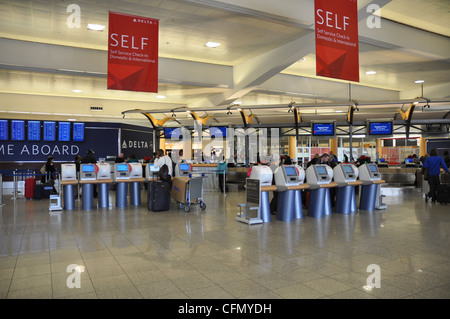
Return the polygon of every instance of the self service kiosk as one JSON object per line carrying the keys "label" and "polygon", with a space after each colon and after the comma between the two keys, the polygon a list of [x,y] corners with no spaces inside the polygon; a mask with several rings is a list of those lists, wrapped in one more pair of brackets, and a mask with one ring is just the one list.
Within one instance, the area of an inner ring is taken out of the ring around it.
{"label": "self service kiosk", "polygon": [[358,174],[358,170],[355,165],[349,164],[340,164],[333,168],[334,178],[335,183],[336,181],[337,187],[336,212],[344,214],[349,214],[356,211],[355,186],[356,186],[362,183],[357,180]]}
{"label": "self service kiosk", "polygon": [[290,222],[295,218],[303,218],[302,208],[301,189],[306,187],[297,187],[302,184],[303,184],[305,176],[304,169],[296,165],[284,165],[276,168],[274,173],[275,183],[277,187],[278,194],[277,209],[277,218],[278,220]]}
{"label": "self service kiosk", "polygon": [[83,210],[89,210],[93,208],[93,204],[94,184],[96,180],[96,164],[80,164],[80,183],[82,186],[82,206]]}
{"label": "self service kiosk", "polygon": [[131,166],[127,163],[116,163],[114,169],[114,173],[113,177],[116,184],[116,207],[123,208],[127,207],[128,183],[130,179]]}
{"label": "self service kiosk", "polygon": [[74,189],[76,187],[78,187],[78,181],[76,169],[76,166],[73,162],[68,164],[61,164],[61,184],[63,185],[64,203],[64,210],[72,210],[75,208]]}
{"label": "self service kiosk", "polygon": [[306,169],[306,180],[311,190],[310,192],[308,208],[308,216],[319,218],[323,217],[331,214],[331,205],[330,188],[335,187],[337,184],[332,181],[333,177],[333,170],[330,166],[323,164],[312,165]]}
{"label": "self service kiosk", "polygon": [[381,184],[385,182],[381,179],[381,175],[379,171],[378,166],[374,163],[367,163],[369,164],[364,164],[359,167],[359,178],[362,183],[360,199],[360,209],[371,212],[376,208],[381,209],[385,209],[385,207],[381,202]]}
{"label": "self service kiosk", "polygon": [[145,168],[145,181],[147,182],[152,181],[158,179],[158,177],[159,167],[155,167],[154,164],[155,163],[148,163]]}
{"label": "self service kiosk", "polygon": [[111,166],[109,163],[99,162],[97,164],[97,173],[98,195],[98,206],[101,208],[109,208],[109,185],[112,181]]}
{"label": "self service kiosk", "polygon": [[189,177],[191,174],[191,168],[190,164],[186,163],[177,163],[175,169],[175,177]]}
{"label": "self service kiosk", "polygon": [[130,176],[130,204],[134,206],[139,206],[141,203],[141,191],[140,193],[141,186],[141,182],[144,182],[145,180],[143,176],[143,171],[142,164],[140,163],[129,163],[130,171],[129,178]]}
{"label": "self service kiosk", "polygon": [[273,173],[269,166],[260,165],[262,166],[253,166],[251,172],[250,179],[258,179],[260,182],[261,189],[260,206],[259,211],[260,215],[260,219],[264,222],[270,222],[271,220],[270,211],[269,190],[276,190],[276,186],[273,186],[273,189],[271,189],[272,185],[273,177]]}

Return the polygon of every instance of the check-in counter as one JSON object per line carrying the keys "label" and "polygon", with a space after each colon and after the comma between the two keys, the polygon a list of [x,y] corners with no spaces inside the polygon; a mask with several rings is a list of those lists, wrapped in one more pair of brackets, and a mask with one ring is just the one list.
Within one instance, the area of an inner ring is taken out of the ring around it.
{"label": "check-in counter", "polygon": [[274,185],[272,185],[273,175],[272,170],[267,166],[253,166],[250,177],[252,179],[256,179],[260,180],[261,189],[260,210],[260,217],[264,223],[271,222],[270,210],[269,191],[276,191],[277,187]]}
{"label": "check-in counter", "polygon": [[381,178],[381,174],[376,164],[372,163],[368,164],[364,164],[359,167],[359,180],[362,182],[360,198],[360,210],[372,212],[376,207],[377,202],[380,196],[380,190],[381,184],[386,182]]}
{"label": "check-in counter", "polygon": [[64,206],[64,210],[74,210],[75,208],[74,188],[78,186],[78,182],[76,170],[76,166],[73,162],[68,164],[61,164],[61,184],[63,188]]}
{"label": "check-in counter", "polygon": [[310,194],[308,208],[308,216],[317,218],[321,218],[327,215],[331,215],[332,211],[331,204],[330,189],[335,187],[338,185],[332,181],[333,177],[333,169],[327,165],[321,164],[311,165],[311,166],[307,168],[306,173],[306,182],[308,183],[310,190]]}
{"label": "check-in counter", "polygon": [[112,182],[111,171],[111,165],[108,163],[102,163],[98,162],[97,167],[96,181],[98,188],[98,206],[101,208],[109,208],[109,186]]}
{"label": "check-in counter", "polygon": [[357,211],[356,201],[355,194],[355,186],[358,186],[362,184],[362,182],[358,180],[359,171],[357,167],[351,164],[340,164],[333,168],[334,180],[337,185],[337,192],[336,207],[335,209],[336,213],[349,214]]}

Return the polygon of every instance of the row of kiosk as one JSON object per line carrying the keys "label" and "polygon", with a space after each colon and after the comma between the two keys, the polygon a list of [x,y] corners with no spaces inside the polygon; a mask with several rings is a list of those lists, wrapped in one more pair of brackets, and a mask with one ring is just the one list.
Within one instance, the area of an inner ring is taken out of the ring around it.
{"label": "row of kiosk", "polygon": [[[301,190],[309,189],[308,206],[308,216],[319,218],[332,214],[330,189],[335,188],[336,197],[335,208],[336,213],[349,214],[356,212],[358,208],[356,202],[355,187],[361,185],[359,210],[370,211],[377,209],[386,209],[381,200],[380,186],[383,182],[377,165],[373,163],[364,164],[358,168],[354,165],[342,163],[333,168],[324,164],[312,165],[305,170],[297,165],[285,165],[277,167],[273,173],[269,166],[254,166],[247,181],[247,203],[237,205],[242,208],[236,219],[243,222],[251,224],[271,221],[269,197],[269,191],[278,191],[277,216],[277,220],[289,222],[303,217],[303,210]],[[251,209],[258,212],[256,217],[251,217]],[[256,196],[258,191],[260,195]]]}
{"label": "row of kiosk", "polygon": [[[144,166],[140,163],[118,163],[112,164],[104,162],[99,162],[95,164],[80,164],[79,176],[77,172],[75,163],[61,164],[61,185],[63,186],[64,202],[64,210],[75,210],[75,187],[81,186],[81,197],[83,210],[88,210],[93,208],[94,202],[94,189],[98,195],[98,207],[102,208],[106,208],[110,206],[109,199],[109,187],[112,183],[116,185],[116,207],[123,208],[127,207],[128,201],[128,189],[130,193],[130,204],[134,206],[141,206],[141,183],[156,180],[159,169],[152,164],[148,164]],[[179,177],[188,176],[192,173],[192,167],[186,163],[178,163],[175,168],[175,176]]]}

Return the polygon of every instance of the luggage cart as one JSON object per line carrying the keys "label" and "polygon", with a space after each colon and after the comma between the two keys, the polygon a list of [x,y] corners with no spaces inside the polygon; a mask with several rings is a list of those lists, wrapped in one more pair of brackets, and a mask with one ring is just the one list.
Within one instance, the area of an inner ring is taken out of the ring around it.
{"label": "luggage cart", "polygon": [[196,201],[196,203],[201,209],[203,212],[206,208],[206,204],[203,201],[203,177],[192,177],[187,184],[186,189],[186,193],[185,197],[187,202],[181,203],[180,201],[179,206],[180,208],[185,210],[185,212],[189,212],[192,204]]}

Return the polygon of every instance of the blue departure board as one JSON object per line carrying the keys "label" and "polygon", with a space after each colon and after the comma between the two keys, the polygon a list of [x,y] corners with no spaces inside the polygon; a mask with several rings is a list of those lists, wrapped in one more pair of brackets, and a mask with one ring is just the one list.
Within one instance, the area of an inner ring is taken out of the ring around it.
{"label": "blue departure board", "polygon": [[27,122],[28,126],[28,140],[31,141],[40,141],[41,137],[41,122],[39,121],[31,121],[31,120]]}
{"label": "blue departure board", "polygon": [[3,140],[8,140],[9,136],[8,131],[8,120],[0,120],[0,140],[5,141]]}
{"label": "blue departure board", "polygon": [[59,122],[58,125],[58,141],[70,141],[70,122]]}
{"label": "blue departure board", "polygon": [[25,121],[23,120],[11,120],[11,140],[16,141],[21,141],[25,140]]}
{"label": "blue departure board", "polygon": [[52,121],[44,121],[44,125],[43,123],[44,129],[44,141],[55,141],[56,139],[56,122]]}
{"label": "blue departure board", "polygon": [[77,122],[73,123],[73,141],[76,142],[83,142],[84,140],[84,133],[85,125],[84,123],[80,123]]}

